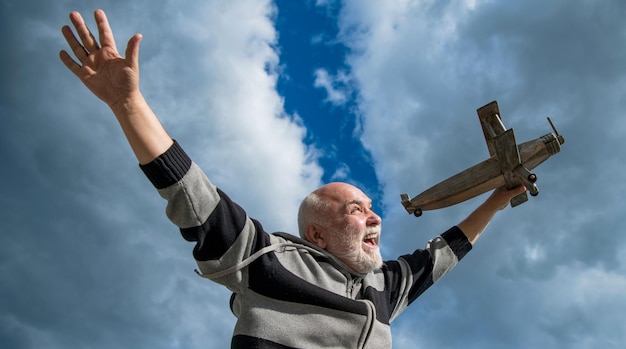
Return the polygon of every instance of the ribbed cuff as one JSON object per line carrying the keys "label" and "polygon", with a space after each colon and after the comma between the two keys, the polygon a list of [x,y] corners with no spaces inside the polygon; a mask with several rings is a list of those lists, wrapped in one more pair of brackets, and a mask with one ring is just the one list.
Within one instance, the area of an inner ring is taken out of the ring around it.
{"label": "ribbed cuff", "polygon": [[457,257],[459,261],[472,249],[472,245],[467,238],[463,232],[456,226],[454,226],[442,234],[442,238],[446,241]]}
{"label": "ribbed cuff", "polygon": [[165,152],[148,164],[143,165],[139,165],[141,169],[156,189],[163,189],[181,180],[188,171],[191,166],[192,161],[179,144],[178,144],[175,139],[173,145]]}

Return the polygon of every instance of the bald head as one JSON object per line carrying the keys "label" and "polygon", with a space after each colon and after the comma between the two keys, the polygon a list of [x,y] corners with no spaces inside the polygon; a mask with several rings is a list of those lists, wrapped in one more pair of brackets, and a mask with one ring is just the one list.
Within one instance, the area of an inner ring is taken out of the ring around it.
{"label": "bald head", "polygon": [[319,188],[313,192],[331,202],[343,203],[346,197],[359,196],[367,197],[361,190],[354,186],[350,184],[342,182],[333,182],[323,186]]}
{"label": "bald head", "polygon": [[337,212],[346,202],[349,198],[356,197],[367,197],[361,190],[350,184],[342,182],[332,182],[317,189],[304,198],[300,206],[298,216],[298,225],[300,236],[306,240],[305,231],[308,224],[316,224],[326,226],[333,213]]}

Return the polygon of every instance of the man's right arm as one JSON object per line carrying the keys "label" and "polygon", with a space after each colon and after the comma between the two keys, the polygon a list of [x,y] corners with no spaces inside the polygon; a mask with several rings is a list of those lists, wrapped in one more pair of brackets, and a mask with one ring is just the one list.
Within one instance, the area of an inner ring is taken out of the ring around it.
{"label": "man's right arm", "polygon": [[[205,175],[176,142],[172,140],[144,98],[139,89],[139,67],[138,63],[140,34],[134,35],[128,42],[124,59],[117,50],[112,32],[104,12],[97,9],[94,14],[98,29],[99,44],[78,12],[71,12],[70,19],[75,28],[78,38],[74,34],[69,26],[63,26],[62,32],[76,59],[75,61],[65,50],[60,52],[61,60],[93,93],[110,107],[117,119],[144,172],[159,192],[168,202],[166,212],[171,221],[178,226],[185,240],[196,242],[193,254],[202,272],[208,274],[236,265],[253,251],[267,243],[260,225],[249,218],[243,210],[210,182]],[[243,278],[241,272],[216,280],[234,289],[241,286]]]}
{"label": "man's right arm", "polygon": [[160,122],[141,94],[141,92],[111,107],[132,149],[140,164],[148,164],[172,146],[173,141]]}

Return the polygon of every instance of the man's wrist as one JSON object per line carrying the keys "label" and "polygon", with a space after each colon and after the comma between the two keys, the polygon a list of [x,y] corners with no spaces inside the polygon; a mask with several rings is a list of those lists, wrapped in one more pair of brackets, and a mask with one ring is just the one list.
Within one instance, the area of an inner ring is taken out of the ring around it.
{"label": "man's wrist", "polygon": [[116,117],[121,118],[127,117],[138,110],[146,107],[147,103],[140,91],[130,93],[126,96],[119,99],[113,103],[109,104],[109,107],[112,111]]}

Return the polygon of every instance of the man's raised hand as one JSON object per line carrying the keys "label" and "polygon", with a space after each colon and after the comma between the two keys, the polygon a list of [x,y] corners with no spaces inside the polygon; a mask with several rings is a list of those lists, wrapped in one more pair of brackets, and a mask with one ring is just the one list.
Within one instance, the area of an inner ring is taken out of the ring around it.
{"label": "man's raised hand", "polygon": [[126,58],[121,57],[117,50],[113,34],[104,11],[96,10],[94,14],[99,36],[99,43],[91,32],[78,12],[70,13],[70,19],[81,41],[77,39],[69,25],[62,26],[62,33],[77,60],[74,60],[64,49],[60,53],[60,58],[67,68],[71,71],[99,98],[113,108],[117,104],[126,102],[135,94],[139,94],[139,69],[138,64],[139,46],[142,36],[136,33],[128,42],[125,54]]}

